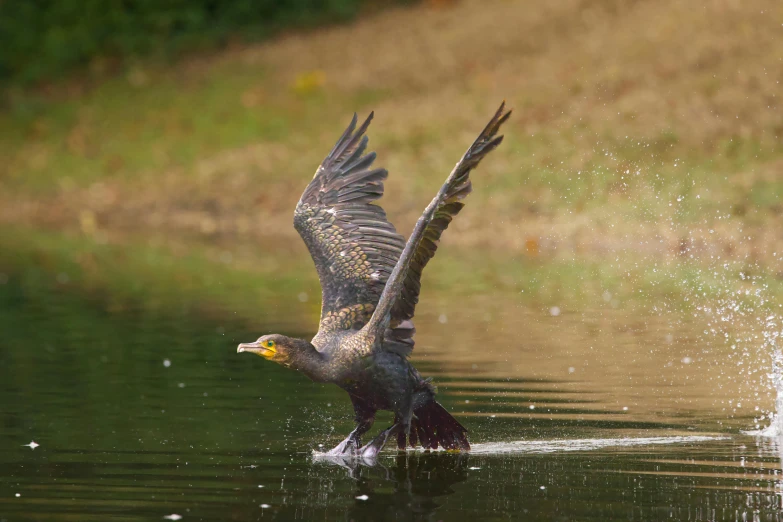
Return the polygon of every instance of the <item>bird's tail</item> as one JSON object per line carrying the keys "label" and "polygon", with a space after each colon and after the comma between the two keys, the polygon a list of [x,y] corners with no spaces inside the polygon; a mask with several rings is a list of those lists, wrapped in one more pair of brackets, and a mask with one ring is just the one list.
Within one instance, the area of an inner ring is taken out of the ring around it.
{"label": "bird's tail", "polygon": [[412,419],[408,436],[403,432],[399,433],[397,439],[399,449],[405,449],[407,441],[411,447],[416,447],[418,443],[425,449],[436,449],[440,447],[450,450],[470,451],[470,446],[467,436],[467,429],[458,422],[444,407],[434,400],[414,411],[414,415]]}

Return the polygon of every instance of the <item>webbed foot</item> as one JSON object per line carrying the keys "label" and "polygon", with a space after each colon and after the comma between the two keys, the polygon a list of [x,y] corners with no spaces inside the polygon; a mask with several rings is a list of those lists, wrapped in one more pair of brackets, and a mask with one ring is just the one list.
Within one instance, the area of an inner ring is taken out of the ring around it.
{"label": "webbed foot", "polygon": [[340,456],[344,457],[346,456],[351,457],[356,456],[359,446],[359,440],[353,437],[349,436],[335,447],[326,453],[326,455],[331,456]]}
{"label": "webbed foot", "polygon": [[369,443],[363,447],[359,448],[358,453],[362,458],[373,462],[390,437],[396,434],[402,428],[402,424],[398,423],[383,431]]}

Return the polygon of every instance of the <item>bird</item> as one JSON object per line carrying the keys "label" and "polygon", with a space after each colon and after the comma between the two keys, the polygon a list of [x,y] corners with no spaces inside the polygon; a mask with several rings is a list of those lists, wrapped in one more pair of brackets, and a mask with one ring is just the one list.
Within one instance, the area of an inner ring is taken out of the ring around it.
{"label": "bird", "polygon": [[[435,398],[436,390],[430,379],[423,378],[409,359],[413,349],[415,328],[412,320],[419,297],[422,271],[436,252],[442,234],[464,206],[463,199],[473,190],[469,174],[504,138],[497,132],[510,116],[503,102],[492,118],[455,166],[442,186],[416,223],[407,243],[389,221],[383,208],[375,202],[383,196],[387,170],[374,166],[376,152],[367,152],[368,140],[366,133],[374,115],[373,111],[357,130],[357,114],[318,168],[295,208],[294,225],[311,254],[322,289],[322,303],[318,331],[310,341],[277,334],[263,335],[254,342],[238,344],[237,353],[251,353],[299,372],[316,382],[335,384],[348,393],[355,413],[355,429],[326,455],[375,459],[390,438],[396,438],[399,450],[419,446],[427,450],[470,451],[468,432]],[[377,411],[392,411],[394,422],[363,446],[362,437],[372,428]]]}

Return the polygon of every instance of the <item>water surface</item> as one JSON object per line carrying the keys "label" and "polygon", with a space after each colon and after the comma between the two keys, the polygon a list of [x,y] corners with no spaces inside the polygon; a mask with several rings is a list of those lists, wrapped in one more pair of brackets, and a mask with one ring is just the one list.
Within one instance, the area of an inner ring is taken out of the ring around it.
{"label": "water surface", "polygon": [[[443,403],[470,429],[474,450],[469,456],[439,452],[385,452],[374,466],[318,458],[315,453],[337,443],[352,428],[349,400],[338,388],[311,383],[297,374],[256,357],[235,354],[236,342],[251,340],[272,324],[252,328],[226,320],[230,313],[194,316],[187,303],[152,312],[147,307],[113,307],[110,299],[66,285],[35,284],[25,274],[11,274],[0,287],[0,520],[187,520],[780,520],[783,489],[779,441],[745,436],[739,431],[753,426],[753,417],[726,407],[741,383],[716,380],[701,358],[697,326],[660,317],[639,318],[620,311],[599,309],[553,315],[546,309],[498,306],[476,300],[470,306],[424,301],[418,323],[416,362],[423,373],[434,377]],[[312,336],[313,318],[304,316],[281,328],[289,335]],[[391,419],[382,415],[373,430],[384,428]]]}

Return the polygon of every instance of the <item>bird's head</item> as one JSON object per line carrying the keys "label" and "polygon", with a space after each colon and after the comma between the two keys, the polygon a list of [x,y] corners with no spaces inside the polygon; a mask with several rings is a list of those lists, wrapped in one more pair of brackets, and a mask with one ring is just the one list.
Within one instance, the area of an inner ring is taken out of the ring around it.
{"label": "bird's head", "polygon": [[300,362],[308,361],[319,354],[312,345],[312,344],[305,340],[293,338],[277,334],[260,336],[255,342],[238,344],[237,353],[247,352],[255,354],[284,366],[300,369]]}

